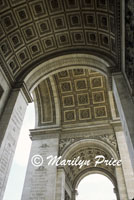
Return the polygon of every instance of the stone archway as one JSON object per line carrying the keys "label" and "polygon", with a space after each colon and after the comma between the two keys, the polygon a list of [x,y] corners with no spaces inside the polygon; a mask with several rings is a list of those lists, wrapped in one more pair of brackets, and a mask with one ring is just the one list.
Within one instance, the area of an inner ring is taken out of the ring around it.
{"label": "stone archway", "polygon": [[[71,172],[65,173],[67,169],[55,168],[57,166],[47,167],[46,157],[51,154],[54,156],[62,155],[65,147],[70,147],[66,145],[72,144],[75,148],[75,142],[85,138],[93,140],[98,139],[99,144],[97,144],[105,149],[107,142],[109,145],[107,150],[111,156],[111,152],[118,152],[117,132],[122,131],[120,121],[113,97],[112,98],[112,93],[108,94],[108,89],[105,77],[97,71],[90,70],[86,67],[80,68],[76,65],[68,68],[68,70],[64,68],[56,73],[52,73],[44,79],[44,75],[42,70],[43,79],[34,83],[40,83],[35,88],[33,87],[34,98],[36,102],[36,110],[38,115],[35,130],[31,130],[31,137],[33,141],[32,149],[30,159],[38,152],[43,158],[45,163],[45,167],[39,168],[36,170],[31,164],[30,160],[26,178],[22,199],[29,199],[31,195],[37,197],[39,190],[41,199],[45,196],[50,199],[54,198],[59,199],[64,199],[65,195],[68,198],[74,198],[74,189],[70,181],[66,181],[67,177],[70,177]],[[127,189],[121,166],[114,171],[112,172],[119,186],[118,191],[119,189],[120,198],[127,199]],[[91,93],[104,92],[101,90],[104,90],[105,97],[101,98],[96,103]],[[96,104],[102,108],[106,106],[107,110],[98,114],[89,113],[90,109],[95,111]],[[90,99],[81,104],[77,97],[84,94],[89,94]],[[96,79],[96,76],[104,81],[99,81],[101,85],[93,87],[90,80]],[[33,181],[29,182],[30,178],[28,174],[34,174]],[[84,88],[76,84],[82,80],[83,82]],[[46,185],[46,189],[40,185],[40,181]],[[46,112],[48,117],[50,113],[50,119],[44,118]],[[52,66],[55,64],[59,69],[59,61],[58,64],[52,62]],[[50,192],[50,185],[55,189]],[[80,113],[86,110],[86,115]],[[117,160],[116,154],[112,154]],[[101,141],[104,141],[103,145],[101,146]],[[71,112],[71,114],[67,115],[65,114]],[[111,171],[106,170],[108,174]],[[67,86],[63,85],[68,82]],[[63,62],[63,66],[67,63]],[[56,110],[54,106],[56,102]],[[35,181],[36,183],[36,191],[35,188]],[[65,186],[66,183],[66,190],[64,190]],[[51,89],[49,92],[47,88]],[[28,187],[30,183],[31,188]],[[93,149],[97,151],[99,149]],[[30,78],[35,76],[32,75]],[[26,83],[31,83],[27,81]]]}
{"label": "stone archway", "polygon": [[[115,188],[117,199],[123,199],[127,198],[126,189],[122,187],[118,181],[118,176],[123,179],[123,174],[120,174],[116,173],[116,168],[122,166],[108,166],[104,163],[96,165],[96,160],[97,162],[96,156],[100,155],[105,157],[105,160],[115,160],[113,159],[118,160],[120,159],[119,155],[115,152],[115,146],[117,145],[116,138],[114,138],[114,132],[112,136],[108,135],[107,136],[107,141],[105,140],[103,128],[98,131],[98,135],[96,136],[92,136],[91,138],[91,134],[90,131],[88,135],[84,134],[85,130],[83,128],[83,134],[85,139],[79,138],[75,139],[77,140],[72,143],[70,138],[70,146],[68,143],[68,147],[64,146],[64,149],[62,159],[71,160],[77,159],[79,156],[79,160],[90,160],[90,164],[89,165],[77,166],[66,166],[65,169],[65,175],[66,173],[65,180],[70,184],[72,192],[72,196],[69,198],[75,200],[75,192],[79,183],[86,175],[94,173],[99,173],[104,175],[108,177],[112,182]],[[124,195],[119,194],[119,190],[121,188]],[[115,145],[111,146],[111,143]],[[100,138],[102,139],[97,139]]]}
{"label": "stone archway", "polygon": [[[83,0],[73,1],[67,0],[53,0],[39,1],[13,0],[7,1],[2,0],[0,4],[1,11],[0,40],[1,38],[0,75],[1,80],[0,89],[0,123],[1,127],[0,140],[0,157],[1,161],[0,170],[0,198],[2,198],[6,184],[20,129],[24,116],[27,104],[32,101],[30,94],[31,90],[35,92],[35,99],[39,99],[39,95],[44,96],[36,103],[37,112],[36,129],[31,131],[31,136],[33,140],[33,145],[40,148],[34,149],[33,154],[37,150],[46,148],[43,153],[47,153],[46,149],[58,155],[59,141],[63,135],[65,136],[71,130],[73,134],[74,128],[82,130],[83,128],[75,124],[76,121],[83,121],[83,127],[92,128],[98,128],[104,123],[95,124],[90,120],[91,123],[87,124],[90,117],[90,107],[85,112],[85,107],[80,110],[79,106],[68,113],[69,108],[64,103],[61,107],[55,92],[52,79],[55,73],[65,70],[70,70],[80,68],[87,69],[91,68],[105,75],[109,85],[109,94],[110,114],[106,116],[105,104],[100,108],[101,112],[92,104],[92,110],[96,110],[97,115],[93,114],[93,119],[97,118],[99,122],[105,118],[107,121],[106,131],[112,129],[116,136],[120,154],[123,161],[124,187],[126,186],[129,199],[133,198],[134,194],[132,186],[134,182],[134,125],[133,121],[134,117],[134,106],[132,94],[133,94],[133,66],[131,62],[133,59],[131,54],[132,49],[125,54],[125,40],[126,38],[126,48],[128,51],[130,42],[128,38],[132,31],[129,25],[132,23],[132,10],[128,8],[132,0],[126,2],[118,0],[111,1],[109,0]],[[38,92],[38,96],[36,91],[42,86],[44,80],[44,90],[48,94],[47,86],[48,82],[52,83],[53,98],[50,97],[46,99],[46,95],[42,92]],[[58,169],[49,170],[50,180],[52,170],[54,183],[60,180],[60,172],[56,171]],[[35,185],[32,185],[27,175],[27,187],[24,200],[29,199],[29,184],[34,192]],[[113,94],[117,105],[122,124],[123,130],[121,128],[116,117],[116,111]],[[34,170],[35,174],[35,179],[38,184],[40,170],[46,170],[41,168]],[[55,193],[49,193],[49,187],[53,186],[51,183],[47,189],[48,194],[47,198],[53,200],[55,197]],[[126,29],[128,33],[125,38],[124,31],[125,27],[124,22],[125,15],[128,17]],[[68,119],[72,116],[73,126],[67,128]],[[33,169],[29,168],[28,171],[30,174]],[[44,187],[36,188],[43,191]],[[126,14],[123,13],[126,4]],[[51,149],[48,142],[54,147]],[[116,170],[121,174],[121,169]],[[61,95],[62,98],[65,99],[65,95]],[[42,117],[39,112],[39,108],[42,113]],[[73,90],[78,97],[77,91]],[[74,98],[71,92],[70,97]],[[92,132],[96,134],[96,129]],[[42,105],[45,105],[46,111]],[[30,198],[34,199],[34,195]],[[46,113],[48,117],[44,116]],[[42,183],[44,181],[42,176]],[[61,121],[63,115],[63,121]]]}
{"label": "stone archway", "polygon": [[110,70],[109,70],[113,63],[105,61],[105,60],[97,56],[88,54],[82,54],[76,53],[78,54],[71,54],[57,57],[47,61],[41,64],[30,72],[30,73],[24,76],[22,76],[23,80],[30,91],[32,91],[38,84],[49,76],[59,72],[71,69],[79,68],[88,69],[92,69],[101,73],[108,78],[112,77],[111,76]]}

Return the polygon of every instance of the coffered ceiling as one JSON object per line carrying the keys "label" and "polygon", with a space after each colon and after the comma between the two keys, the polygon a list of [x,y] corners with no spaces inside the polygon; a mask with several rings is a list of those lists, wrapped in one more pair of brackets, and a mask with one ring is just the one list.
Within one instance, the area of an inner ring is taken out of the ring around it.
{"label": "coffered ceiling", "polygon": [[112,118],[108,92],[106,79],[103,75],[98,72],[80,68],[82,69],[74,69],[66,71],[62,71],[48,78],[43,81],[35,88],[34,92],[34,101],[36,106],[36,110],[38,114],[38,119],[37,126],[43,126],[56,125],[59,120],[59,125],[74,125],[83,123],[87,123],[90,125],[96,122],[97,123],[103,122],[108,123]]}
{"label": "coffered ceiling", "polygon": [[117,72],[120,68],[120,14],[118,9],[120,5],[119,0],[54,0],[0,0],[0,9],[1,13],[0,18],[0,63],[11,81],[14,81],[21,73],[28,72],[40,63],[50,58],[60,55],[64,55],[68,53],[79,52],[95,54],[108,60],[109,59],[116,63],[110,68]]}
{"label": "coffered ceiling", "polygon": [[95,120],[100,121],[98,120],[103,120],[110,119],[110,114],[108,96],[106,81],[105,77],[99,73],[91,70],[75,69],[73,70],[65,71],[58,73],[55,77],[59,95],[61,108],[61,116],[62,114],[61,120],[63,124],[70,123],[92,122]]}

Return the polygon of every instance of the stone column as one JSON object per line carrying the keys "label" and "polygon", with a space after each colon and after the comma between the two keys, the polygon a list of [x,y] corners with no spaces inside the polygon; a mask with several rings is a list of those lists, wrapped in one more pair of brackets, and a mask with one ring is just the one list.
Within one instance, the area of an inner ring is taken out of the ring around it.
{"label": "stone column", "polygon": [[65,198],[65,173],[63,168],[59,168],[57,171],[57,175],[56,186],[56,200],[64,200]]}
{"label": "stone column", "polygon": [[78,195],[78,192],[75,188],[74,191],[72,193],[72,200],[76,200],[76,196]]}
{"label": "stone column", "polygon": [[115,98],[117,106],[121,120],[123,128],[125,135],[125,139],[128,149],[129,156],[131,160],[133,168],[134,170],[134,103],[132,98],[129,92],[125,79],[121,73],[117,74],[114,74],[113,77],[113,91]]}
{"label": "stone column", "polygon": [[129,157],[129,152],[128,147],[126,142],[126,138],[124,132],[122,131],[118,132],[116,132],[116,136],[119,150],[122,162],[122,165],[124,177],[126,185],[126,187],[129,199],[132,199],[134,196],[134,172],[130,156]]}
{"label": "stone column", "polygon": [[44,130],[46,129],[39,129],[31,130],[32,145],[31,150],[26,176],[24,187],[22,195],[22,200],[55,200],[56,192],[56,183],[57,175],[59,180],[61,174],[59,173],[57,174],[57,168],[55,164],[53,165],[48,165],[49,160],[46,158],[51,155],[55,157],[56,156],[58,156],[59,140],[59,134],[60,130],[58,129]]}
{"label": "stone column", "polygon": [[0,121],[0,199],[2,199],[4,194],[5,189],[8,178],[9,173],[12,162],[12,161],[16,147],[17,142],[20,130],[23,120],[26,109],[28,103],[28,99],[27,99],[25,94],[24,93],[24,88],[22,89],[13,89],[9,97],[3,113],[2,114]]}
{"label": "stone column", "polygon": [[121,165],[120,167],[116,167],[116,171],[115,169],[116,172],[116,176],[118,187],[119,194],[120,200],[129,200],[128,197],[125,183],[123,174]]}
{"label": "stone column", "polygon": [[119,192],[117,187],[113,189],[114,192],[116,196],[117,200],[120,200]]}

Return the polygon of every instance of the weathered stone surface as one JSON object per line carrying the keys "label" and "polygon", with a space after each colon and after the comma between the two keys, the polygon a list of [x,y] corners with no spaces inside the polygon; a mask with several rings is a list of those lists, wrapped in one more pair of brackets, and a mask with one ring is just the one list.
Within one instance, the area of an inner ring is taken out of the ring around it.
{"label": "weathered stone surface", "polygon": [[124,130],[126,137],[126,142],[128,146],[129,152],[131,159],[132,164],[133,162],[133,168],[134,166],[134,125],[133,121],[134,117],[134,103],[132,98],[128,90],[128,88],[125,80],[122,74],[118,74],[113,76],[113,91],[115,98],[117,106],[120,116],[122,124],[122,126]]}
{"label": "weathered stone surface", "polygon": [[133,32],[134,28],[134,4],[133,0],[126,0],[125,3],[125,24],[126,30],[125,34],[126,34],[125,38],[126,38],[125,44],[126,50],[126,63],[125,63],[126,65],[125,70],[130,84],[132,88],[133,93],[134,91],[134,36]]}
{"label": "weathered stone surface", "polygon": [[[56,166],[49,166],[48,163],[47,157],[51,155],[56,156],[58,155],[58,141],[59,139],[57,137],[55,138],[36,140],[35,139],[32,143],[31,151],[29,161],[24,187],[23,193],[22,196],[22,200],[30,200],[37,199],[39,198],[41,200],[55,200],[56,190],[56,179],[57,177]],[[34,166],[31,162],[32,157],[36,155],[38,155],[42,156],[43,160],[43,162],[41,166]]]}
{"label": "weathered stone surface", "polygon": [[124,176],[125,184],[126,186],[129,199],[132,199],[134,195],[133,184],[134,186],[134,173],[133,164],[130,156],[129,153],[128,147],[126,143],[126,137],[124,133],[125,132],[117,132],[116,135],[117,140],[120,154],[122,162],[122,167]]}
{"label": "weathered stone surface", "polygon": [[2,199],[5,189],[9,173],[16,146],[20,130],[23,120],[25,112],[27,105],[26,98],[25,100],[24,95],[22,91],[18,90],[14,90],[11,94],[9,99],[8,100],[6,107],[2,115],[0,122],[0,145],[1,143],[0,152],[0,199]]}

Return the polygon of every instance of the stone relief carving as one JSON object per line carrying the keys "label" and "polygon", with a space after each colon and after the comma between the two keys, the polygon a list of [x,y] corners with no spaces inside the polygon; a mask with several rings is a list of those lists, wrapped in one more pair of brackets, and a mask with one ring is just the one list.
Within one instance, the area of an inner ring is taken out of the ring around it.
{"label": "stone relief carving", "polygon": [[92,88],[104,87],[102,85],[102,81],[101,77],[96,77],[98,78],[92,78],[91,80]]}
{"label": "stone relief carving", "polygon": [[90,109],[86,108],[88,109],[83,109],[79,111],[80,117],[80,119],[90,119],[91,117]]}
{"label": "stone relief carving", "polygon": [[41,145],[40,148],[48,148],[49,146],[49,145],[45,143]]}
{"label": "stone relief carving", "polygon": [[[70,182],[73,184],[74,181],[79,174],[88,169],[96,167],[95,166],[95,157],[98,155],[102,155],[104,156],[106,160],[111,160],[111,154],[102,149],[95,147],[84,147],[86,148],[79,149],[75,152],[69,155],[67,159],[73,160],[74,159],[80,157],[81,160],[90,160],[90,164],[88,165],[83,165],[82,168],[79,168],[79,166],[67,166],[65,167],[66,169],[67,176]],[[99,166],[97,166],[101,171],[101,169],[106,171],[106,173],[110,173],[111,175],[115,176],[115,167],[113,166],[109,166],[102,163],[103,164],[99,164]]]}
{"label": "stone relief carving", "polygon": [[99,103],[104,102],[104,93],[102,92],[94,92],[92,93],[93,97],[93,102],[95,103]]}
{"label": "stone relief carving", "polygon": [[[112,148],[118,152],[118,150],[116,138],[114,134],[108,135],[110,134],[103,134],[105,135],[91,136],[84,136],[84,139],[97,139],[105,142],[111,146]],[[80,138],[76,137],[78,138],[68,138],[62,139],[60,140],[59,149],[60,155],[64,154],[63,153],[66,149],[67,148],[72,144],[78,141],[83,140],[83,137],[78,137]]]}
{"label": "stone relief carving", "polygon": [[58,73],[59,78],[63,78],[68,77],[68,72],[66,71],[62,71]]}
{"label": "stone relief carving", "polygon": [[116,149],[117,148],[117,144],[115,135],[108,135],[104,134],[106,135],[99,136],[101,140],[102,139],[104,142],[105,140],[108,144],[112,144],[110,145],[112,146]]}
{"label": "stone relief carving", "polygon": [[76,90],[81,90],[86,89],[87,85],[86,80],[80,80],[76,81],[75,87],[76,85]]}
{"label": "stone relief carving", "polygon": [[78,94],[77,97],[79,106],[80,105],[88,104],[89,102],[89,100],[88,93],[84,94]]}
{"label": "stone relief carving", "polygon": [[73,110],[69,111],[66,111],[65,114],[65,121],[74,121],[75,119],[75,111]]}
{"label": "stone relief carving", "polygon": [[65,82],[61,83],[61,86],[62,92],[66,92],[71,91],[71,83],[69,82]]}
{"label": "stone relief carving", "polygon": [[69,95],[71,96],[67,96],[63,97],[63,101],[64,107],[74,106],[74,102],[73,95]]}
{"label": "stone relief carving", "polygon": [[61,155],[63,151],[69,146],[77,141],[81,140],[78,138],[67,138],[65,139],[61,139],[60,142],[59,147],[60,153]]}
{"label": "stone relief carving", "polygon": [[94,108],[95,112],[95,118],[107,117],[107,115],[106,106],[98,106]]}

